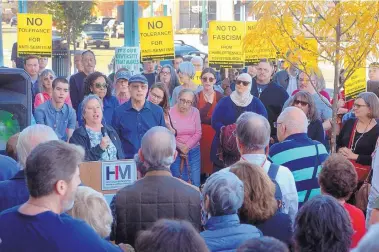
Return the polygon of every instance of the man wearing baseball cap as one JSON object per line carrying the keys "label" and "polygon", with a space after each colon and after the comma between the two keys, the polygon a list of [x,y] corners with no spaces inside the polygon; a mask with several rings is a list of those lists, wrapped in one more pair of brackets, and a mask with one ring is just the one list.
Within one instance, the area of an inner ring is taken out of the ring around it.
{"label": "man wearing baseball cap", "polygon": [[112,125],[120,137],[125,155],[125,157],[129,159],[133,158],[140,148],[143,135],[151,128],[157,126],[161,126],[166,127],[162,108],[146,100],[148,89],[148,82],[145,76],[139,74],[129,77],[129,86],[130,100],[117,108],[114,113],[112,123]]}
{"label": "man wearing baseball cap", "polygon": [[128,85],[129,87],[128,82],[131,76],[131,75],[128,69],[122,68],[116,72],[114,80],[114,94],[118,100],[120,105],[124,104],[125,102],[129,101],[130,97],[130,95]]}

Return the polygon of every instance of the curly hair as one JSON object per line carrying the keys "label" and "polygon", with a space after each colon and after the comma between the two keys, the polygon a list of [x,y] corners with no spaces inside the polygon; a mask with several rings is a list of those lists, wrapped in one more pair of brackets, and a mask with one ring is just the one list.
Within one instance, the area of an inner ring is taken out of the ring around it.
{"label": "curly hair", "polygon": [[112,85],[109,79],[105,75],[100,72],[95,72],[90,74],[85,78],[84,83],[84,96],[86,96],[90,94],[92,94],[91,87],[94,83],[94,82],[97,78],[102,77],[105,79],[107,86],[107,90],[106,97],[108,97],[112,96]]}
{"label": "curly hair", "polygon": [[275,185],[263,169],[257,165],[251,164],[245,161],[240,161],[232,165],[230,171],[236,175],[239,179],[243,181],[244,185],[244,202],[239,212],[242,219],[246,218],[249,223],[255,223],[267,220],[275,214],[278,208],[278,204],[275,198]]}
{"label": "curly hair", "polygon": [[318,195],[305,203],[299,210],[295,219],[294,232],[294,238],[296,251],[301,252],[348,252],[350,248],[353,231],[348,213],[340,203],[333,197],[326,195],[322,196]]}
{"label": "curly hair", "polygon": [[338,199],[342,199],[347,200],[350,196],[357,186],[358,179],[356,170],[352,164],[348,159],[343,156],[339,154],[333,154],[322,164],[322,169],[319,175],[319,183],[323,192],[334,197]]}

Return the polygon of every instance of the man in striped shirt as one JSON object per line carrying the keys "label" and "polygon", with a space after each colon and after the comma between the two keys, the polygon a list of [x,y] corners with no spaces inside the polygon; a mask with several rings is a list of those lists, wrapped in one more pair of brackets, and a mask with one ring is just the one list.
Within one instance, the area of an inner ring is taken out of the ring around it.
{"label": "man in striped shirt", "polygon": [[272,146],[270,149],[269,155],[273,163],[284,166],[289,168],[294,176],[298,193],[299,207],[308,200],[317,195],[321,194],[318,182],[318,174],[321,170],[321,164],[327,159],[328,154],[324,145],[317,141],[310,139],[307,135],[308,119],[301,109],[294,107],[287,107],[280,115],[275,125],[277,128],[277,135],[280,142]]}

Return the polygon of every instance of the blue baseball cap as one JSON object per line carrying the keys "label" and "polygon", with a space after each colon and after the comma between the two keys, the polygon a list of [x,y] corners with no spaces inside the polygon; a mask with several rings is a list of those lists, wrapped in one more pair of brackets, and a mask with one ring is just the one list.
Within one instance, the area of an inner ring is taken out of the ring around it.
{"label": "blue baseball cap", "polygon": [[115,79],[116,81],[120,79],[124,79],[129,80],[131,77],[131,75],[129,71],[123,70],[118,72],[117,72],[115,76]]}
{"label": "blue baseball cap", "polygon": [[137,83],[142,83],[146,85],[148,85],[148,81],[145,76],[140,74],[136,74],[136,75],[131,76],[129,80],[129,84],[139,82]]}

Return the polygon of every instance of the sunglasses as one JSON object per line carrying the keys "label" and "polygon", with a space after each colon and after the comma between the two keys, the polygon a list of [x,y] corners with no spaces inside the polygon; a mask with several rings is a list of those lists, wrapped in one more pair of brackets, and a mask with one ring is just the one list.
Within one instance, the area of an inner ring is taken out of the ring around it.
{"label": "sunglasses", "polygon": [[43,77],[45,78],[42,80],[48,81],[46,80],[50,80],[48,79],[52,80],[55,78],[52,76],[47,76],[49,77]]}
{"label": "sunglasses", "polygon": [[248,81],[236,80],[236,84],[239,85],[244,84],[242,85],[247,86],[251,83]]}
{"label": "sunglasses", "polygon": [[298,100],[294,100],[293,104],[295,105],[299,105],[299,104],[304,107],[310,104],[307,102]]}
{"label": "sunglasses", "polygon": [[212,77],[206,78],[208,77],[202,77],[202,81],[205,82],[209,81],[207,82],[212,82],[216,79]]}
{"label": "sunglasses", "polygon": [[107,83],[95,83],[95,85],[94,86],[99,89],[103,89],[101,88],[105,89],[109,86],[108,85]]}

